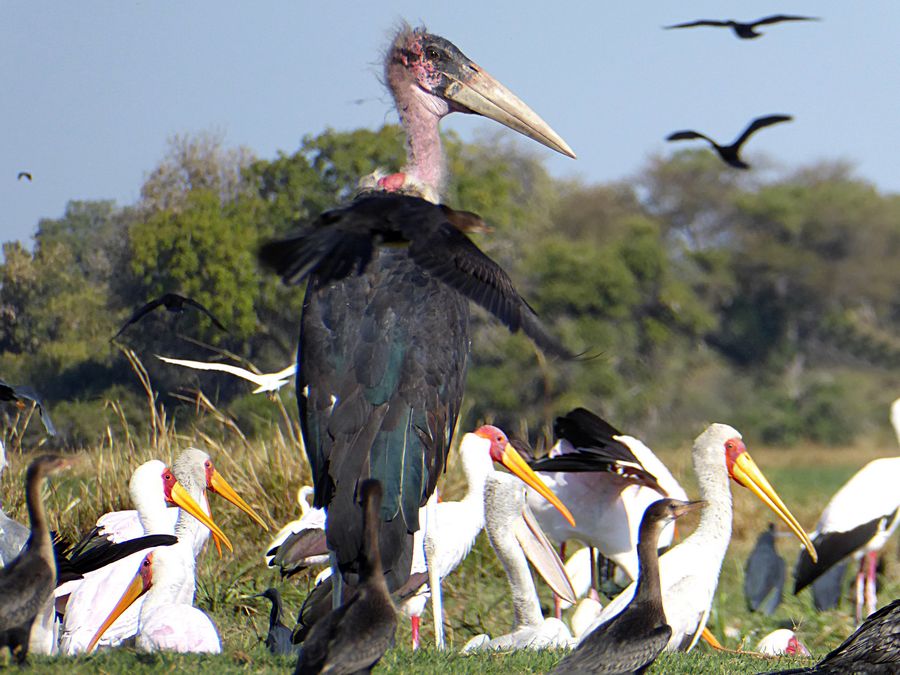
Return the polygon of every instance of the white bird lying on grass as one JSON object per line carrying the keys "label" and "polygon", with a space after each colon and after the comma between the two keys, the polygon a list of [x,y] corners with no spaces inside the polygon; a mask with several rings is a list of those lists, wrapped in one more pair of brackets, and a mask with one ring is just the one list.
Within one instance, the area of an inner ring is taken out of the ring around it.
{"label": "white bird lying on grass", "polygon": [[292,364],[278,372],[259,374],[234,365],[215,362],[207,362],[179,359],[157,355],[157,357],[164,362],[200,370],[208,370],[225,372],[245,379],[257,385],[256,389],[252,393],[274,392],[284,386],[296,372],[296,364]]}

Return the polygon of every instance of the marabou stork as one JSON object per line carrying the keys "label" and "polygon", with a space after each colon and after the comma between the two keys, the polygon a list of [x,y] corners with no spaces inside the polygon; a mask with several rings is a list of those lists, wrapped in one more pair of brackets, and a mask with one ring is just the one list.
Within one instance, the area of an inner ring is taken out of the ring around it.
{"label": "marabou stork", "polygon": [[[554,421],[554,434],[557,440],[548,457],[532,462],[531,466],[554,493],[571,509],[576,522],[574,526],[566,522],[539,500],[529,494],[529,503],[542,527],[551,539],[561,544],[568,539],[577,539],[592,547],[621,567],[632,580],[636,579],[638,570],[637,542],[640,523],[646,508],[659,499],[669,497],[687,501],[687,495],[662,462],[638,439],[624,435],[593,413],[583,408],[578,408]],[[671,544],[675,527],[670,522],[664,529],[658,543],[662,548]]]}
{"label": "marabou stork", "polygon": [[643,672],[661,653],[672,635],[672,629],[667,622],[660,589],[658,545],[660,536],[665,526],[685,514],[703,506],[703,502],[687,502],[671,499],[661,499],[647,507],[641,521],[638,546],[639,570],[635,595],[629,605],[620,613],[582,637],[577,648],[557,665],[553,673],[620,673]]}
{"label": "marabou stork", "polygon": [[546,351],[568,354],[541,326],[534,312],[515,290],[509,277],[465,235],[466,219],[436,202],[446,180],[438,123],[450,112],[474,113],[493,119],[559,152],[575,157],[563,140],[526,105],[445,39],[404,25],[386,53],[385,76],[407,136],[407,163],[402,172],[371,180],[372,188],[347,206],[324,213],[293,237],[262,246],[259,260],[292,284],[308,278],[301,324],[297,376],[298,399],[303,436],[314,479],[316,507],[328,510],[327,540],[340,581],[354,583],[364,537],[358,483],[369,476],[382,484],[380,550],[389,589],[402,587],[410,573],[412,534],[419,526],[419,509],[433,492],[446,461],[462,399],[469,345],[469,299],[483,306],[514,331],[521,329]]}
{"label": "marabou stork", "polygon": [[[180,454],[173,472],[159,460],[150,460],[134,470],[129,486],[130,494],[136,510],[132,512],[114,512],[98,519],[98,532],[118,542],[143,534],[176,534],[177,520],[183,512],[205,526],[196,528],[183,526],[183,536],[190,536],[188,543],[195,556],[201,551],[211,532],[230,549],[232,544],[208,514],[209,506],[205,494],[210,473],[205,465],[209,456],[194,448]],[[125,590],[145,556],[141,553],[108,566],[71,585],[65,584],[56,590],[57,597],[62,599],[66,597],[63,627],[60,639],[60,652],[66,654],[76,654],[85,651],[97,628],[110,613],[119,595]],[[136,633],[141,607],[136,607],[109,626],[102,640],[102,646],[115,646]],[[220,493],[227,496],[233,490],[221,487],[225,480],[218,476],[214,481]],[[171,505],[181,509],[167,509]]]}
{"label": "marabou stork", "polygon": [[749,138],[753,134],[760,129],[775,124],[790,121],[794,118],[788,115],[771,115],[754,119],[739,137],[729,145],[721,145],[709,137],[699,132],[691,130],[685,130],[672,133],[665,140],[670,141],[690,140],[699,139],[707,141],[725,163],[734,168],[741,169],[750,169],[750,165],[743,161],[739,154],[743,145]]}
{"label": "marabou stork", "polygon": [[778,14],[758,19],[752,22],[740,22],[733,20],[698,20],[663,27],[667,29],[677,29],[703,26],[732,28],[736,36],[742,39],[754,39],[763,35],[754,29],[759,26],[768,25],[782,22],[803,21],[818,21],[818,17]]}
{"label": "marabou stork", "polygon": [[813,667],[776,671],[783,675],[804,673],[819,675],[893,675],[900,670],[900,598],[867,617],[863,624],[840,645]]}
{"label": "marabou stork", "polygon": [[41,486],[45,477],[69,467],[72,460],[52,455],[45,455],[33,460],[26,471],[26,501],[31,529],[31,533],[25,547],[18,556],[0,571],[0,648],[8,647],[13,658],[20,664],[24,663],[28,652],[30,631],[35,618],[50,597],[56,584],[57,569],[51,536],[41,495]]}
{"label": "marabou stork", "polygon": [[[810,551],[815,552],[813,544],[751,458],[738,431],[725,424],[713,424],[695,439],[692,452],[692,462],[697,478],[701,499],[707,503],[701,514],[698,526],[691,535],[662,555],[659,563],[662,594],[667,620],[673,631],[666,649],[689,651],[700,637],[708,618],[722,563],[730,541],[732,524],[732,497],[729,487],[729,477],[749,489],[775,512]],[[633,583],[602,609],[598,624],[620,613],[634,595],[636,587]]]}
{"label": "marabou stork", "polygon": [[364,546],[360,568],[360,578],[357,595],[327,615],[313,627],[303,644],[294,673],[302,675],[324,672],[336,675],[370,671],[393,644],[397,624],[396,611],[388,591],[378,548],[382,488],[378,481],[369,479],[360,482],[360,492],[364,508]]}
{"label": "marabou stork", "polygon": [[772,615],[781,602],[786,570],[785,562],[779,555],[775,546],[775,525],[771,522],[767,529],[761,533],[745,564],[744,573],[744,592],[748,607],[751,612],[762,611],[768,615]]}

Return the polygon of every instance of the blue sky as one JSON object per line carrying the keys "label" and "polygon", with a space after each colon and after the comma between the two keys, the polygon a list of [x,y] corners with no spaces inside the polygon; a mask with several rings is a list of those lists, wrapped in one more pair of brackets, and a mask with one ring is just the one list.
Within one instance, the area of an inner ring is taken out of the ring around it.
{"label": "blue sky", "polygon": [[[136,201],[145,175],[162,159],[170,135],[212,130],[224,134],[227,145],[245,145],[261,158],[296,150],[303,134],[381,125],[397,119],[381,82],[381,55],[398,20],[405,19],[445,36],[528,103],[561,134],[579,155],[577,162],[542,151],[552,174],[595,182],[625,178],[639,170],[650,155],[671,153],[679,147],[662,141],[670,131],[692,127],[729,143],[754,116],[775,113],[792,113],[796,121],[761,131],[749,144],[747,156],[766,155],[776,168],[787,170],[822,159],[850,161],[860,175],[887,192],[900,192],[896,150],[900,145],[900,90],[896,30],[900,22],[900,3],[835,0],[776,2],[526,2],[411,2],[388,0],[376,3],[274,2],[4,2],[0,6],[0,238],[29,240],[40,217],[59,217],[69,199],[114,199],[122,205]],[[699,18],[750,19],[781,12],[820,16],[823,21],[772,25],[760,39],[745,42],[724,29],[660,30],[663,25]],[[497,126],[470,116],[454,115],[444,123],[469,140],[494,131]],[[33,183],[15,180],[21,170],[33,173]]]}

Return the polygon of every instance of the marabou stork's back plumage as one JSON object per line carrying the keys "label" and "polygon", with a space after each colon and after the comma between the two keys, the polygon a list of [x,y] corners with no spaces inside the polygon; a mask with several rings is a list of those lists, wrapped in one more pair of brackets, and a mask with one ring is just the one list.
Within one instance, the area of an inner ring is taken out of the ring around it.
{"label": "marabou stork's back plumage", "polygon": [[22,553],[0,571],[0,649],[7,645],[18,663],[22,664],[27,656],[30,630],[36,616],[50,596],[56,584],[56,564],[51,537],[40,492],[42,482],[47,475],[68,467],[71,462],[58,456],[46,455],[36,459],[29,465],[26,475],[26,500],[31,528],[31,534]]}
{"label": "marabou stork's back plumage", "polygon": [[521,329],[547,351],[566,353],[541,327],[533,311],[515,291],[507,275],[466,237],[473,216],[435,204],[443,187],[445,170],[438,125],[441,118],[453,111],[482,114],[571,157],[573,152],[536,114],[445,39],[405,26],[399,31],[386,56],[386,79],[407,134],[407,163],[402,172],[368,181],[378,192],[366,192],[349,205],[324,213],[298,234],[263,247],[260,260],[292,284],[308,279],[301,326],[297,379],[301,424],[315,484],[315,506],[328,508],[327,541],[346,582],[355,583],[362,544],[362,516],[357,482],[370,476],[380,481],[384,490],[380,547],[389,588],[402,586],[409,574],[413,532],[418,529],[418,510],[433,491],[446,460],[462,398],[469,345],[469,299],[480,303],[513,330]]}

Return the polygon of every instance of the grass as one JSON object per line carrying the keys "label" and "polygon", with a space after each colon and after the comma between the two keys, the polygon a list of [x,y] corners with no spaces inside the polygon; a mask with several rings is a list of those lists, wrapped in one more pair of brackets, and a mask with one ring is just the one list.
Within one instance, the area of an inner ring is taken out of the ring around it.
{"label": "grass", "polygon": [[[283,413],[266,440],[247,440],[231,419],[199,395],[200,422],[187,435],[180,434],[157,407],[148,383],[148,404],[154,408],[155,427],[146,438],[136,438],[123,418],[121,429],[108,429],[107,442],[84,451],[75,469],[50,481],[44,493],[53,526],[70,538],[89,529],[100,512],[129,507],[126,487],[132,468],[154,456],[169,462],[180,449],[193,444],[208,451],[222,474],[249,503],[261,513],[273,529],[297,516],[296,488],[309,481],[309,469],[296,440],[297,430],[280,399],[272,402]],[[209,547],[199,558],[195,604],[213,617],[222,638],[223,654],[216,656],[145,654],[126,649],[78,658],[31,657],[31,663],[43,673],[84,672],[117,673],[185,672],[246,673],[284,671],[292,667],[293,659],[270,656],[262,644],[267,630],[268,604],[249,596],[273,584],[283,591],[289,623],[308,591],[315,571],[283,582],[263,564],[262,556],[270,537],[237,510],[214,497],[214,517],[234,542],[235,553],[221,558]],[[839,610],[816,614],[807,591],[797,597],[788,594],[773,618],[748,613],[742,594],[743,563],[757,536],[774,516],[747,491],[735,485],[735,520],[733,542],[725,561],[709,625],[726,647],[752,649],[762,635],[779,627],[795,627],[816,658],[825,654],[853,630],[851,601],[845,597]],[[767,449],[751,447],[753,456],[802,524],[810,530],[830,495],[869,459],[887,454],[876,447]],[[455,651],[477,633],[499,634],[508,631],[513,619],[505,576],[483,535],[460,569],[445,581],[446,638]],[[561,656],[553,652],[463,656],[426,649],[412,653],[408,623],[401,620],[395,649],[387,654],[376,671],[382,673],[431,672],[475,673],[548,672]],[[701,645],[690,654],[665,655],[649,671],[655,673],[737,673],[765,671],[810,662],[802,660],[764,660],[748,655],[718,654]],[[6,512],[22,521],[26,520],[22,485],[28,460],[39,451],[10,453],[11,468],[3,475],[0,490]],[[696,494],[690,469],[689,444],[658,453],[691,494]],[[896,543],[886,546],[886,570],[880,594],[882,604],[900,595]],[[464,493],[464,478],[453,454],[442,489],[449,500]],[[778,539],[779,550],[791,566],[798,549],[793,539]],[[434,644],[430,613],[422,621],[423,645]],[[549,591],[541,585],[542,602],[548,611],[552,603]],[[683,525],[682,533],[692,530],[694,520]]]}

